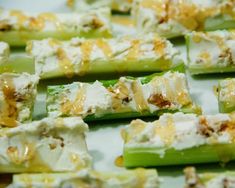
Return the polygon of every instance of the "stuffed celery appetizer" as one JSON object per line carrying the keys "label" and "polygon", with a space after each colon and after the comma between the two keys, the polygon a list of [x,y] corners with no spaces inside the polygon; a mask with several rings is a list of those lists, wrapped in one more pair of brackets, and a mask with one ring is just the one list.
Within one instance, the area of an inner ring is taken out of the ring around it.
{"label": "stuffed celery appetizer", "polygon": [[4,74],[0,74],[0,127],[2,126],[6,126],[10,127],[17,126],[17,122],[25,122],[31,120],[32,112],[34,104],[34,102],[37,92],[36,88],[38,81],[38,77],[34,75],[30,75],[26,73],[21,74],[5,73]]}
{"label": "stuffed celery appetizer", "polygon": [[40,41],[32,41],[28,43],[27,48],[28,53],[35,59],[35,72],[43,79],[64,76],[72,77],[75,74],[82,75],[89,73],[136,72],[155,72],[170,69],[183,62],[179,56],[179,51],[175,49],[171,43],[165,39],[160,38],[154,34],[150,34],[142,37],[128,37],[108,39],[93,39],[87,40],[80,38],[74,38],[70,41],[65,42],[61,42],[54,39],[47,39]]}
{"label": "stuffed celery appetizer", "polygon": [[67,5],[76,11],[86,11],[92,9],[103,7],[110,7],[112,11],[117,12],[124,13],[128,13],[131,9],[132,2],[133,0],[96,0],[67,0]]}
{"label": "stuffed celery appetizer", "polygon": [[189,93],[185,76],[182,72],[170,72],[157,74],[146,77],[137,78],[127,77],[122,77],[118,80],[104,81],[96,81],[93,83],[85,83],[77,82],[67,85],[49,86],[47,93],[47,110],[49,116],[81,116],[87,120],[112,119],[132,117],[156,115],[165,111],[168,112],[181,111],[190,113],[195,112],[200,113],[200,108],[194,105],[192,101]]}
{"label": "stuffed celery appetizer", "polygon": [[46,118],[39,121],[35,121],[27,124],[20,124],[20,126],[13,128],[4,128],[0,129],[0,172],[8,173],[29,172],[61,172],[76,171],[85,168],[90,167],[91,162],[91,158],[88,154],[84,135],[84,132],[88,130],[88,126],[78,117],[73,117],[69,118],[60,118],[56,119],[50,118]]}
{"label": "stuffed celery appetizer", "polygon": [[12,46],[20,46],[24,45],[29,40],[36,39],[38,40],[50,37],[65,40],[78,36],[91,38],[100,37],[110,37],[111,35],[110,14],[110,10],[107,8],[101,8],[103,9],[89,11],[85,13],[77,14],[79,13],[43,13],[33,14],[27,13],[17,10],[0,10],[0,40],[7,42]]}
{"label": "stuffed celery appetizer", "polygon": [[224,114],[201,116],[197,116],[194,114],[184,114],[179,112],[174,114],[165,114],[160,117],[160,119],[153,122],[146,122],[139,120],[132,121],[130,125],[123,129],[122,134],[124,142],[124,149],[123,153],[124,163],[125,167],[137,167],[142,166],[147,167],[152,166],[175,165],[185,164],[202,163],[216,162],[220,161],[225,162],[235,159],[235,145],[234,141],[235,135],[235,119],[234,115]]}
{"label": "stuffed celery appetizer", "polygon": [[185,175],[185,179],[186,185],[185,183],[185,188],[231,188],[235,187],[235,172],[230,171],[219,173],[207,173],[197,174],[196,169],[193,167],[187,167],[184,171]]}
{"label": "stuffed celery appetizer", "polygon": [[[12,184],[7,188],[27,188],[31,187],[38,188],[43,188],[48,186],[48,180],[49,182],[50,188],[66,188],[64,187],[76,188],[80,187],[83,188],[87,187],[92,188],[110,188],[114,187],[123,188],[139,187],[144,188],[160,188],[159,178],[156,170],[148,169],[150,170],[144,169],[136,169],[134,170],[127,170],[116,172],[103,172],[87,170],[83,170],[79,172],[73,173],[48,174],[26,174],[14,175]],[[28,183],[28,182],[30,182],[30,187]]]}
{"label": "stuffed celery appetizer", "polygon": [[227,78],[229,79],[221,80],[219,83],[218,90],[218,94],[219,108],[220,112],[231,112],[235,111],[235,78]]}
{"label": "stuffed celery appetizer", "polygon": [[9,45],[8,44],[4,42],[0,42],[0,65],[4,64],[4,63],[8,62],[10,52]]}
{"label": "stuffed celery appetizer", "polygon": [[187,35],[186,36],[187,51],[188,59],[188,66],[191,74],[203,74],[210,73],[231,72],[235,72],[235,31],[219,30],[221,31],[206,32],[208,33],[198,32],[193,32]]}
{"label": "stuffed celery appetizer", "polygon": [[170,38],[181,36],[190,31],[194,31],[213,30],[235,28],[235,8],[234,10],[235,4],[234,0],[213,1],[209,0],[205,0],[201,1],[197,0],[177,0],[173,1],[167,0],[135,0],[134,5],[132,11],[135,19],[137,30],[140,32],[148,33],[149,32],[156,32],[165,37]]}

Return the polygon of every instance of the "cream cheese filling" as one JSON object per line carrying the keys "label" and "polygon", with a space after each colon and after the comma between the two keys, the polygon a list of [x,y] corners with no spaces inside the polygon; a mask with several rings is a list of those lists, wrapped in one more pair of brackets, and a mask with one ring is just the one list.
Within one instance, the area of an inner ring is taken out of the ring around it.
{"label": "cream cheese filling", "polygon": [[15,128],[4,128],[0,129],[0,171],[3,172],[13,173],[20,172],[60,172],[77,171],[81,169],[90,167],[91,158],[87,152],[87,149],[85,139],[84,132],[88,130],[88,126],[78,117],[73,117],[69,118],[59,118],[55,119],[51,118],[45,118],[39,121],[34,121],[27,124],[21,124]]}

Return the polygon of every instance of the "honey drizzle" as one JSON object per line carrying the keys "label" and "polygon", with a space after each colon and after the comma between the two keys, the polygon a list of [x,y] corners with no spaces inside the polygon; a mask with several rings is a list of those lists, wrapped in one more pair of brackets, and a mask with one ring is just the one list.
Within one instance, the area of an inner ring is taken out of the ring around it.
{"label": "honey drizzle", "polygon": [[73,76],[74,72],[74,66],[70,59],[68,58],[66,53],[63,49],[59,47],[57,50],[57,54],[56,52],[58,59],[58,61],[60,68],[67,77],[70,78]]}
{"label": "honey drizzle", "polygon": [[159,121],[156,122],[155,134],[159,136],[161,139],[162,140],[163,140],[166,145],[166,146],[170,146],[174,140],[175,134],[175,128],[173,120],[171,116],[168,116],[167,120],[167,124],[165,125],[161,125]]}
{"label": "honey drizzle", "polygon": [[104,53],[106,57],[110,58],[112,55],[112,50],[109,44],[103,39],[97,39],[95,43],[99,48],[101,48]]}
{"label": "honey drizzle", "polygon": [[12,78],[8,76],[6,76],[6,77],[2,79],[0,84],[2,88],[2,90],[4,97],[5,100],[3,105],[3,109],[1,110],[0,121],[0,125],[2,125],[10,127],[15,127],[17,124],[18,115],[18,111],[16,101],[16,93],[14,83]]}
{"label": "honey drizzle", "polygon": [[138,40],[132,40],[131,43],[131,48],[130,48],[128,53],[127,55],[127,59],[130,60],[137,60],[135,59],[139,56],[140,50],[140,41]]}
{"label": "honey drizzle", "polygon": [[80,48],[81,48],[82,57],[82,61],[80,67],[80,73],[81,75],[85,74],[88,70],[90,66],[90,58],[93,46],[93,43],[95,42],[91,41],[87,40],[88,41],[85,41],[82,43]]}
{"label": "honey drizzle", "polygon": [[[21,28],[32,30],[39,30],[39,31],[44,29],[46,25],[46,21],[47,22],[53,23],[58,30],[62,30],[62,25],[58,20],[57,16],[55,14],[51,13],[42,13],[37,16],[30,16],[26,15],[21,11],[17,10],[14,10],[10,11],[10,16],[16,17],[17,19],[17,24],[21,30]],[[29,24],[27,28],[26,26],[27,22]]]}
{"label": "honey drizzle", "polygon": [[69,115],[67,114],[74,115],[81,115],[83,111],[83,107],[85,99],[85,87],[82,85],[77,94],[76,97],[75,101],[70,101],[70,100],[66,98],[67,99],[64,99],[65,102],[61,104],[61,111],[64,113],[62,114]]}
{"label": "honey drizzle", "polygon": [[139,84],[138,81],[133,81],[131,87],[132,90],[134,95],[134,99],[136,103],[137,109],[138,112],[142,112],[148,109],[148,106],[144,98],[142,89],[141,89]]}
{"label": "honey drizzle", "polygon": [[118,156],[115,160],[115,162],[114,162],[117,167],[123,167],[124,165],[124,160],[122,155],[120,156]]}

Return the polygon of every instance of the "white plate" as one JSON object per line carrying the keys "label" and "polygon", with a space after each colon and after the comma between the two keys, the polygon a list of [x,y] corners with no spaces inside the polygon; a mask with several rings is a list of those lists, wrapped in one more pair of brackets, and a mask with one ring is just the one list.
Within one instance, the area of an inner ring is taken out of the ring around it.
{"label": "white plate", "polygon": [[[120,131],[124,124],[115,122],[110,122],[103,125],[90,125],[90,131],[87,135],[88,148],[94,160],[94,168],[98,170],[108,171],[119,170],[123,169],[116,166],[114,162],[116,158],[122,154],[123,143],[120,136]],[[193,98],[202,108],[204,113],[209,114],[214,114],[218,113],[218,106],[216,97],[213,91],[213,87],[217,85],[219,79],[227,76],[225,75],[219,77],[211,76],[204,76],[201,78],[193,78],[187,73],[188,77],[190,90]],[[19,9],[32,12],[52,11],[55,12],[66,12],[70,11],[65,5],[65,0],[0,0],[0,6],[4,8]],[[161,187],[164,188],[182,188],[184,183],[183,175],[182,171],[184,166],[179,167],[164,167],[158,168],[159,173],[163,178],[164,180]],[[35,116],[40,116],[45,113],[45,93],[43,92],[45,89],[45,85],[40,85],[39,90],[39,94],[37,98],[37,102],[35,106]],[[216,171],[225,170],[219,166],[221,165],[215,164],[209,165],[200,165],[199,167],[200,171]],[[178,48],[182,51],[182,55],[185,59],[185,46],[179,45]],[[123,31],[123,29],[119,26],[114,28],[116,28],[116,32]],[[133,32],[128,29],[128,33],[133,33]],[[235,166],[233,165],[228,167],[232,168]]]}

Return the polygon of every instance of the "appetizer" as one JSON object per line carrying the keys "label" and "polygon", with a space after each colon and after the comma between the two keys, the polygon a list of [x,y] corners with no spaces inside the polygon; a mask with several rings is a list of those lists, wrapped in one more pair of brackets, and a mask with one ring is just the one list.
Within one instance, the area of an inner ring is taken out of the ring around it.
{"label": "appetizer", "polygon": [[90,39],[86,40],[82,38],[74,38],[70,41],[63,42],[53,39],[47,39],[39,41],[33,41],[29,42],[26,48],[30,56],[35,59],[35,72],[42,79],[44,79],[65,76],[70,77],[75,74],[82,75],[90,73],[101,73],[124,72],[153,72],[171,69],[183,62],[179,55],[179,51],[175,49],[171,43],[165,39],[160,38],[154,34],[150,34],[142,37],[125,37],[109,39]]}
{"label": "appetizer", "polygon": [[77,36],[90,38],[101,37],[111,37],[110,12],[109,8],[103,8],[101,9],[88,11],[85,13],[44,13],[32,14],[17,10],[8,10],[0,9],[0,40],[7,42],[12,46],[20,46],[25,45],[28,40],[39,40],[50,37],[62,40],[67,40],[73,37],[77,37]]}
{"label": "appetizer", "polygon": [[229,171],[222,172],[218,173],[209,173],[197,174],[196,169],[193,167],[186,167],[184,171],[185,175],[185,179],[186,185],[185,183],[185,188],[231,188],[235,187],[235,172]]}
{"label": "appetizer", "polygon": [[51,118],[46,118],[39,121],[35,121],[25,124],[21,124],[17,127],[13,128],[0,128],[0,172],[9,173],[36,172],[64,172],[77,171],[85,168],[89,168],[91,164],[91,158],[88,154],[85,139],[84,132],[88,130],[88,126],[78,117],[73,117],[69,118],[59,118],[55,119]]}
{"label": "appetizer", "polygon": [[201,115],[199,117],[194,114],[184,114],[179,112],[174,114],[165,114],[160,117],[160,119],[153,122],[145,122],[141,120],[134,120],[122,131],[122,135],[124,142],[124,150],[123,152],[124,166],[129,167],[139,167],[141,166],[146,167],[155,166],[174,165],[189,164],[202,163],[221,162],[225,163],[235,159],[235,118],[234,114]]}
{"label": "appetizer", "polygon": [[36,87],[37,89],[38,78],[37,76],[28,74],[26,73],[19,74],[7,73],[3,73],[5,74],[0,74],[0,127],[3,126],[12,127],[17,126],[18,122],[26,122],[31,120],[33,107],[37,92]]}
{"label": "appetizer", "polygon": [[181,36],[189,32],[194,30],[198,31],[211,30],[226,29],[235,28],[235,8],[235,1],[233,0],[214,1],[208,0],[198,1],[200,0],[177,0],[173,1],[167,0],[135,0],[132,11],[135,19],[137,30],[140,32],[148,33],[149,32],[156,32],[165,37],[170,38]]}
{"label": "appetizer", "polygon": [[[130,187],[153,188],[160,188],[159,178],[156,170],[146,169],[136,169],[134,170],[125,170],[117,172],[102,172],[87,170],[83,170],[79,172],[73,173],[48,174],[26,174],[14,175],[12,184],[7,188],[28,188],[32,187],[37,188],[42,188],[46,187],[55,188],[63,188],[67,187],[72,188],[76,188],[80,187],[83,188],[87,187],[92,188],[109,188],[113,187],[124,188]],[[27,183],[30,182],[30,185]]]}
{"label": "appetizer", "polygon": [[154,116],[166,111],[169,112],[181,111],[191,113],[200,113],[200,108],[194,105],[190,96],[186,81],[185,74],[177,72],[169,72],[165,73],[158,73],[150,76],[138,78],[126,77],[122,77],[118,80],[104,81],[96,81],[93,83],[86,83],[76,82],[67,85],[49,86],[47,92],[47,107],[48,115],[53,117],[64,116],[80,116],[88,120],[112,119],[133,117],[146,116]]}
{"label": "appetizer", "polygon": [[0,65],[4,64],[8,62],[10,52],[9,45],[8,44],[4,42],[0,42]]}
{"label": "appetizer", "polygon": [[96,0],[67,0],[67,5],[73,9],[77,11],[86,11],[92,9],[94,9],[102,7],[110,7],[112,11],[117,12],[123,13],[127,13],[130,12],[132,3],[133,0]]}
{"label": "appetizer", "polygon": [[214,73],[231,72],[235,72],[235,31],[218,30],[220,31],[206,32],[208,33],[198,32],[193,32],[186,35],[186,39],[188,60],[188,66],[191,74],[199,74]]}
{"label": "appetizer", "polygon": [[221,80],[219,83],[218,89],[218,93],[219,109],[220,112],[223,112],[227,113],[235,111],[235,78],[229,78],[227,79]]}

